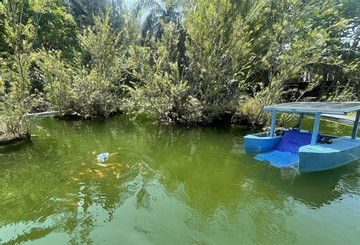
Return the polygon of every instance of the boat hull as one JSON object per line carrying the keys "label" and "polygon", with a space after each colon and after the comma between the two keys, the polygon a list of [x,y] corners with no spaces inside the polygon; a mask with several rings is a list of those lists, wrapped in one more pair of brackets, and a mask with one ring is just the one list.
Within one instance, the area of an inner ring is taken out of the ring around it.
{"label": "boat hull", "polygon": [[246,152],[249,153],[257,153],[271,150],[272,149],[281,141],[282,137],[282,136],[269,137],[267,133],[260,133],[258,134],[248,135],[244,137],[244,147]]}
{"label": "boat hull", "polygon": [[360,158],[360,139],[352,139],[348,137],[340,137],[333,139],[333,144],[317,144],[313,146],[309,145],[304,146],[299,149],[299,171],[302,173],[314,172],[328,170],[340,167],[347,164],[357,160]]}

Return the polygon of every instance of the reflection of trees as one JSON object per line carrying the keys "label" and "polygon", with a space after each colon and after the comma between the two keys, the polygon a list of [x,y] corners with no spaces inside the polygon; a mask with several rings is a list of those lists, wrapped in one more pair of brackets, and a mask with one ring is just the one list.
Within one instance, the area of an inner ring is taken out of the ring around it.
{"label": "reflection of trees", "polygon": [[[112,222],[120,210],[136,213],[136,218],[146,217],[148,223],[131,224],[134,230],[146,236],[152,236],[152,232],[162,231],[168,222],[189,233],[194,244],[234,244],[239,242],[261,244],[294,243],[296,238],[293,230],[287,228],[286,217],[293,215],[297,200],[313,208],[317,208],[338,198],[345,192],[352,190],[358,194],[359,173],[352,178],[343,179],[337,170],[326,174],[302,175],[296,177],[292,186],[290,180],[282,180],[279,171],[270,168],[264,171],[252,158],[251,154],[230,153],[234,144],[242,144],[228,133],[228,129],[163,127],[146,121],[129,122],[126,117],[122,116],[106,121],[84,122],[68,122],[45,119],[41,121],[44,127],[35,131],[39,136],[33,140],[33,144],[18,145],[14,148],[0,148],[0,235],[9,230],[12,237],[1,237],[0,243],[15,244],[50,236],[54,233],[67,233],[69,244],[92,243],[93,231],[100,225]],[[117,153],[109,158],[105,167],[98,166],[95,161],[96,153],[104,152]],[[13,230],[19,225],[26,227],[20,234]],[[173,209],[176,214],[167,216]],[[168,210],[161,213],[163,207]],[[161,223],[158,229],[157,222]]]}
{"label": "reflection of trees", "polygon": [[[76,121],[72,122],[58,121],[49,118],[43,119],[44,127],[37,130],[38,137],[34,138],[34,144],[19,145],[15,147],[4,147],[0,149],[0,157],[1,161],[0,170],[0,197],[2,201],[0,205],[0,234],[18,224],[24,224],[25,229],[18,235],[16,231],[10,232],[14,235],[1,243],[10,244],[16,244],[30,240],[42,238],[53,232],[67,232],[70,244],[91,243],[88,237],[96,224],[103,218],[103,222],[112,222],[114,210],[131,196],[138,195],[137,206],[150,208],[149,199],[146,189],[146,179],[151,177],[150,170],[143,176],[146,166],[141,166],[119,151],[118,131],[109,129],[117,128],[113,124],[117,124],[117,120],[90,122]],[[107,167],[98,166],[95,161],[96,154],[92,154],[93,150],[97,152],[106,151],[118,153],[107,161]],[[107,212],[107,217],[104,217],[103,211]]]}
{"label": "reflection of trees", "polygon": [[[182,201],[189,207],[189,211],[185,218],[185,223],[193,230],[219,238],[219,243],[235,243],[240,240],[240,236],[234,236],[242,233],[244,241],[248,241],[261,244],[269,242],[275,244],[281,242],[290,243],[294,242],[294,232],[287,229],[284,216],[289,214],[292,206],[291,202],[287,202],[287,197],[283,195],[276,189],[268,187],[253,181],[253,176],[259,174],[257,168],[252,165],[238,166],[239,155],[229,155],[232,148],[232,141],[227,131],[221,131],[221,129],[203,128],[195,129],[163,127],[153,127],[147,128],[139,127],[137,135],[141,135],[148,144],[145,151],[151,154],[153,161],[159,165],[155,168],[161,173],[160,183],[165,187],[167,195]],[[205,238],[195,242],[204,243],[213,242]],[[263,196],[255,196],[259,192]]]}

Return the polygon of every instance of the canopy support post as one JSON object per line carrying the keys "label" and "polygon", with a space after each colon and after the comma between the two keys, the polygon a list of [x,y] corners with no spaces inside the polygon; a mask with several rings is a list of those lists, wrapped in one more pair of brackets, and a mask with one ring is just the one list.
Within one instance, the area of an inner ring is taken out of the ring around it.
{"label": "canopy support post", "polygon": [[320,112],[317,112],[315,116],[315,120],[312,134],[311,143],[312,146],[316,144],[319,127],[321,114]]}
{"label": "canopy support post", "polygon": [[355,139],[357,135],[359,123],[360,117],[360,111],[357,111],[355,120],[352,134],[352,139]]}
{"label": "canopy support post", "polygon": [[299,123],[298,126],[298,130],[300,131],[302,127],[303,117],[304,117],[304,113],[300,113]]}
{"label": "canopy support post", "polygon": [[272,117],[271,125],[270,134],[270,138],[273,138],[274,136],[275,126],[276,120],[277,110],[273,110]]}

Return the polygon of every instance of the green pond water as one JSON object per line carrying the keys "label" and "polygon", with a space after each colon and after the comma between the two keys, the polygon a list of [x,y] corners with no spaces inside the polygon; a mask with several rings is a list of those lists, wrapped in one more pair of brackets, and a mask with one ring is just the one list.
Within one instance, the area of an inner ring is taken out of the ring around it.
{"label": "green pond water", "polygon": [[[245,154],[243,147],[243,136],[250,132],[242,127],[205,127],[195,128],[160,126],[148,120],[137,120],[121,115],[105,121],[63,121],[51,118],[38,119],[32,133],[36,135],[31,142],[0,148],[0,244],[198,244],[360,244],[360,163],[356,161],[344,167],[329,171],[296,176],[253,159],[254,154]],[[334,135],[351,134],[351,126],[326,121],[321,123],[320,131]],[[110,152],[110,158],[101,166],[97,165],[96,156],[103,152]],[[310,128],[313,119],[307,119],[304,126]]]}

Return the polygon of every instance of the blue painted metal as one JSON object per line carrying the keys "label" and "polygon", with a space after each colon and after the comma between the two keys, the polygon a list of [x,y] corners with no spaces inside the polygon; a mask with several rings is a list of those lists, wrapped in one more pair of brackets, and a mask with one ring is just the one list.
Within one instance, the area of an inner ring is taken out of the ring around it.
{"label": "blue painted metal", "polygon": [[359,123],[360,115],[360,111],[357,111],[357,112],[354,124],[352,135],[352,139],[355,139],[357,135]]}
{"label": "blue painted metal", "polygon": [[280,141],[282,137],[282,136],[269,137],[268,131],[267,133],[261,133],[252,135],[248,135],[244,137],[244,141],[245,151],[248,153],[255,153],[267,151],[273,149]]}
{"label": "blue painted metal", "polygon": [[299,149],[299,171],[303,173],[321,171],[337,168],[349,163],[356,161],[360,158],[360,139],[352,139],[349,137],[340,137],[338,138],[334,138],[332,144],[318,144],[314,146],[309,146],[311,145],[304,146]]}
{"label": "blue painted metal", "polygon": [[304,115],[304,113],[301,113],[299,119],[298,130],[301,130],[302,126],[303,119]]}
{"label": "blue painted metal", "polygon": [[313,133],[311,141],[311,145],[315,145],[316,141],[317,143],[317,138],[318,132],[320,121],[321,113],[319,112],[317,112],[315,116],[315,120],[313,129]]}
{"label": "blue painted metal", "polygon": [[305,113],[314,114],[318,112],[325,114],[344,115],[350,112],[359,111],[360,109],[360,102],[292,102],[294,103],[289,103],[277,104],[263,107],[263,110],[268,111],[272,111],[277,110],[278,112],[297,113]]}
{"label": "blue painted metal", "polygon": [[274,137],[274,133],[276,121],[276,116],[277,112],[278,111],[274,110],[272,116],[271,126],[270,133],[270,137],[272,138]]}

